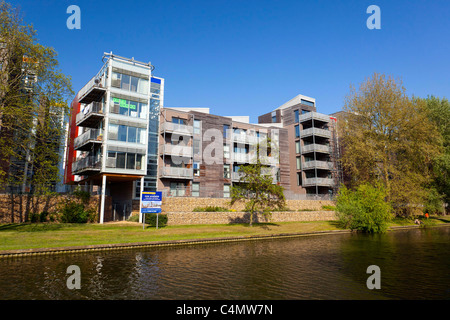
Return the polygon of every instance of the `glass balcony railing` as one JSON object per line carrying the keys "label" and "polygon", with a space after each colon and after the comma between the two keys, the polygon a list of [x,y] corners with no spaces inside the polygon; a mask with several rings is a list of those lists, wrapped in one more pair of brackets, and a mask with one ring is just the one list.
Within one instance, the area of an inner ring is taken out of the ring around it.
{"label": "glass balcony railing", "polygon": [[308,144],[310,145],[305,145],[301,147],[301,152],[302,154],[312,152],[330,153],[330,148],[328,145],[314,144]]}
{"label": "glass balcony railing", "polygon": [[188,179],[192,179],[193,177],[193,169],[191,168],[168,167],[167,167],[162,167],[160,170],[160,174],[161,178],[175,178]]}
{"label": "glass balcony railing", "polygon": [[193,135],[193,126],[191,125],[177,124],[179,123],[163,122],[160,129],[162,133],[163,131],[175,134],[184,135]]}
{"label": "glass balcony railing", "polygon": [[193,151],[192,146],[177,145],[167,144],[161,144],[159,148],[160,154],[165,154],[175,156],[192,158],[193,154]]}
{"label": "glass balcony railing", "polygon": [[86,106],[83,111],[79,112],[76,116],[76,122],[77,126],[87,127],[91,127],[95,128],[100,120],[103,119],[104,115],[104,104],[100,102],[92,102]]}
{"label": "glass balcony railing", "polygon": [[324,122],[328,122],[330,121],[330,117],[327,115],[315,112],[308,112],[299,116],[299,121],[302,122],[312,120],[318,120]]}
{"label": "glass balcony railing", "polygon": [[90,129],[85,132],[79,136],[74,139],[74,149],[77,150],[86,150],[84,151],[90,150],[90,149],[94,143],[100,143],[101,145],[103,138],[103,130],[101,129]]}
{"label": "glass balcony railing", "polygon": [[78,94],[80,104],[81,103],[83,103],[88,104],[94,101],[100,101],[106,91],[106,88],[105,77],[101,77],[95,76],[80,90]]}

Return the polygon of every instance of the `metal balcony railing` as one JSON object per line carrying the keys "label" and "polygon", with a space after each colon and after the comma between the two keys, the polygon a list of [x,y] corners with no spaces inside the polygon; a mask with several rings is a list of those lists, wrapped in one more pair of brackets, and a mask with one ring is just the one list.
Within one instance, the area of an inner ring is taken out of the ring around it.
{"label": "metal balcony railing", "polygon": [[299,116],[299,121],[302,122],[310,120],[317,120],[325,122],[329,122],[330,121],[330,117],[327,115],[315,112],[308,112]]}
{"label": "metal balcony railing", "polygon": [[99,120],[101,120],[104,116],[104,104],[100,102],[92,102],[86,106],[83,111],[78,113],[76,116],[76,125],[79,126],[88,127],[92,127],[97,125]]}
{"label": "metal balcony railing", "polygon": [[100,171],[101,167],[101,158],[92,156],[87,156],[87,157],[79,159],[72,163],[72,173],[76,174],[79,173],[87,171]]}
{"label": "metal balcony railing", "polygon": [[311,135],[319,136],[327,138],[331,138],[331,133],[330,131],[326,129],[316,128],[307,128],[309,129],[301,130],[300,133],[300,137],[313,136]]}
{"label": "metal balcony railing", "polygon": [[193,170],[192,168],[188,168],[168,167],[162,167],[160,170],[160,176],[163,178],[173,178],[192,179],[193,177]]}
{"label": "metal balcony railing", "polygon": [[74,149],[79,150],[87,150],[91,147],[90,143],[102,143],[103,137],[103,130],[101,129],[90,129],[85,132],[79,136],[74,139]]}
{"label": "metal balcony railing", "polygon": [[312,169],[318,169],[331,170],[333,167],[332,162],[327,161],[323,161],[315,160],[316,161],[312,161],[302,162],[302,168],[303,170]]}
{"label": "metal balcony railing", "polygon": [[236,133],[232,133],[231,138],[233,142],[235,142],[245,144],[255,144],[258,142],[258,138],[256,135],[246,134]]}
{"label": "metal balcony railing", "polygon": [[303,180],[302,185],[303,187],[312,186],[317,186],[315,185],[322,186],[330,186],[330,187],[334,185],[334,180],[330,178],[307,178]]}
{"label": "metal balcony railing", "polygon": [[308,144],[310,145],[305,145],[301,147],[301,152],[302,154],[312,152],[330,153],[331,148],[327,145],[315,144]]}
{"label": "metal balcony railing", "polygon": [[100,101],[102,97],[106,91],[106,87],[105,78],[103,77],[94,76],[79,92],[78,95],[80,104],[81,103],[85,103],[87,104],[92,102],[93,101]]}

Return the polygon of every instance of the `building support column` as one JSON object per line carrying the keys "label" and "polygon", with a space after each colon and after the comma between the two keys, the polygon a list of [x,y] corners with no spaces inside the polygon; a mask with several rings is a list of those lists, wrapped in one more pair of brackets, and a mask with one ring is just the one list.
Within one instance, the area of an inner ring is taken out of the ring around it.
{"label": "building support column", "polygon": [[143,223],[143,215],[141,211],[142,205],[142,194],[144,187],[144,177],[141,177],[140,182],[140,196],[139,203],[140,203],[139,208],[139,222],[142,223]]}
{"label": "building support column", "polygon": [[104,222],[105,201],[106,189],[106,175],[103,175],[102,178],[101,198],[100,217],[100,224],[103,224]]}

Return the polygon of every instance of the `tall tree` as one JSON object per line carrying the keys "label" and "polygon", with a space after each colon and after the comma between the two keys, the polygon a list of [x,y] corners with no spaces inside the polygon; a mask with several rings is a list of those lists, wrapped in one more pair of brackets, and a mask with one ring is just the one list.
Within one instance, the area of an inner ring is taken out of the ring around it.
{"label": "tall tree", "polygon": [[273,173],[270,167],[264,164],[267,158],[267,154],[272,155],[278,154],[277,143],[271,143],[271,139],[267,138],[254,146],[254,159],[248,164],[241,166],[238,172],[240,173],[240,183],[232,186],[231,193],[231,205],[242,200],[245,204],[245,211],[250,212],[249,225],[252,226],[255,213],[259,212],[267,218],[271,214],[270,209],[281,208],[285,207],[285,197],[283,191],[283,187],[274,182]]}
{"label": "tall tree", "polygon": [[[61,137],[63,133],[62,117],[68,112],[67,99],[73,94],[70,78],[64,75],[58,68],[57,54],[53,48],[43,46],[37,42],[37,34],[31,25],[24,24],[20,11],[4,1],[0,3],[0,63],[1,67],[0,88],[0,185],[6,187],[14,201],[13,193],[27,191],[45,193],[50,190],[49,180],[57,181],[58,174],[54,169],[62,143]],[[14,203],[11,203],[12,215],[14,210]],[[46,161],[51,157],[53,161]]]}
{"label": "tall tree", "polygon": [[434,179],[430,196],[432,199],[434,194],[436,196],[444,202],[447,203],[447,210],[449,210],[450,200],[450,104],[449,99],[430,96],[423,100],[425,101],[430,120],[435,124],[442,137],[443,148],[443,152],[439,154],[433,159]]}
{"label": "tall tree", "polygon": [[387,201],[391,202],[396,213],[400,215],[410,215],[423,204],[426,192],[425,188],[432,178],[432,159],[441,152],[441,140],[436,128],[429,119],[426,112],[426,105],[422,100],[408,97],[401,81],[375,73],[362,84],[357,91],[352,87],[344,106],[344,119],[340,127],[343,146],[343,152],[341,160],[344,170],[351,176],[350,186],[354,187],[366,182],[372,183],[381,182],[387,192]]}

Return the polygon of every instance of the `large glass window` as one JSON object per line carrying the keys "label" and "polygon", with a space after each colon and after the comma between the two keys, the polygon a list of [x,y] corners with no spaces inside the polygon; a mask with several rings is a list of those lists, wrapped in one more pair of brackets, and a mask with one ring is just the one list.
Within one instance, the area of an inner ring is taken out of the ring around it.
{"label": "large glass window", "polygon": [[223,124],[223,136],[224,138],[228,138],[229,137],[228,134],[229,134],[228,132],[230,128],[230,126],[225,124],[224,126]]}
{"label": "large glass window", "polygon": [[295,110],[294,113],[295,119],[295,123],[298,123],[299,121],[299,110]]}
{"label": "large glass window", "polygon": [[201,121],[199,120],[194,120],[193,129],[194,130],[193,133],[196,134],[201,134]]}
{"label": "large glass window", "polygon": [[301,99],[301,104],[302,104],[314,107],[314,102],[313,102],[307,100]]}
{"label": "large glass window", "polygon": [[122,74],[117,72],[112,72],[112,86],[124,90],[144,94],[148,94],[148,79]]}
{"label": "large glass window", "polygon": [[223,193],[223,197],[226,198],[230,197],[230,185],[228,184],[224,184]]}
{"label": "large glass window", "polygon": [[300,130],[299,125],[296,125],[295,128],[295,136],[296,138],[300,137]]}
{"label": "large glass window", "polygon": [[300,141],[296,141],[295,144],[295,149],[297,154],[300,153]]}
{"label": "large glass window", "polygon": [[192,191],[191,193],[193,197],[199,197],[199,189],[200,183],[196,182],[198,183],[193,182],[195,183],[192,183]]}
{"label": "large glass window", "polygon": [[148,104],[139,102],[136,101],[118,98],[113,96],[111,99],[110,108],[111,113],[123,115],[132,117],[136,118],[147,119],[147,114]]}
{"label": "large glass window", "polygon": [[228,164],[224,164],[224,177],[225,179],[229,179],[231,178],[230,165]]}
{"label": "large glass window", "polygon": [[106,167],[111,168],[127,169],[136,170],[142,170],[142,165],[143,155],[139,154],[122,152],[108,151]]}
{"label": "large glass window", "polygon": [[145,144],[145,134],[146,130],[142,128],[133,127],[129,126],[114,124],[109,123],[108,138],[110,140],[114,140],[133,143]]}

